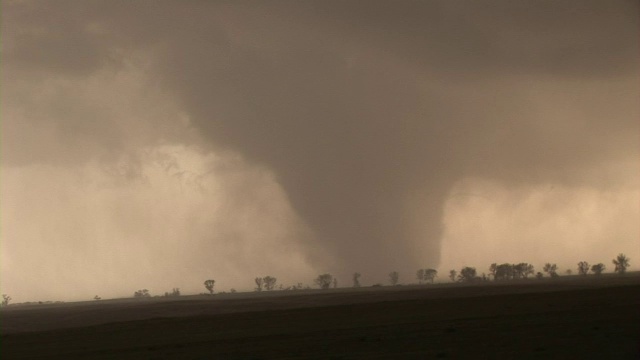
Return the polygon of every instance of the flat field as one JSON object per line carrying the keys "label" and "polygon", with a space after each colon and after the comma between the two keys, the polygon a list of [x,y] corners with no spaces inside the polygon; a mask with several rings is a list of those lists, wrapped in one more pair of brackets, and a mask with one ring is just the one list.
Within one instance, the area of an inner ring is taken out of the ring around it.
{"label": "flat field", "polygon": [[2,359],[86,358],[95,359],[288,359],[292,358],[319,359],[430,359],[501,359],[524,358],[557,359],[586,358],[615,359],[638,359],[640,355],[640,274],[634,273],[624,276],[565,277],[555,280],[496,283],[424,285],[367,288],[224,294],[211,296],[182,296],[178,298],[122,299],[87,302],[5,307],[0,313],[0,348]]}

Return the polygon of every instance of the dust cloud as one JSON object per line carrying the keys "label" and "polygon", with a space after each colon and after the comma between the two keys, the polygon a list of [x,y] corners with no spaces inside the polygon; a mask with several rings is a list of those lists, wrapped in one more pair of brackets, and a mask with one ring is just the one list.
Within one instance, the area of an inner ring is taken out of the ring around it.
{"label": "dust cloud", "polygon": [[6,1],[2,10],[2,290],[17,299],[84,298],[95,293],[127,296],[141,287],[160,294],[174,287],[200,293],[203,279],[215,278],[221,289],[249,290],[254,276],[274,275],[283,283],[309,282],[318,272],[333,272],[345,286],[352,272],[362,272],[364,283],[385,282],[388,271],[399,270],[402,282],[410,282],[417,267],[457,267],[468,261],[480,268],[494,261],[551,261],[569,265],[577,259],[608,263],[619,251],[637,259],[640,167],[638,4],[630,1],[492,2],[442,1],[422,2],[280,1],[196,2]]}

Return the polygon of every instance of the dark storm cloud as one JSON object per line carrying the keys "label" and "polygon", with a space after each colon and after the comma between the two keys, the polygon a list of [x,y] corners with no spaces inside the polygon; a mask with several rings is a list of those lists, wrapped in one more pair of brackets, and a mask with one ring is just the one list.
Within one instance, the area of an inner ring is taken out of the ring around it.
{"label": "dark storm cloud", "polygon": [[593,1],[490,1],[486,2],[468,1],[433,2],[409,1],[398,4],[386,1],[368,2],[366,7],[356,2],[319,2],[318,8],[329,17],[339,19],[345,28],[349,29],[355,39],[374,43],[404,58],[429,67],[438,66],[439,71],[452,71],[451,76],[461,72],[467,76],[490,76],[494,73],[515,72],[554,74],[560,76],[596,76],[625,73],[636,66],[637,47],[633,42],[633,29],[637,24],[637,3],[632,1],[608,3]]}
{"label": "dark storm cloud", "polygon": [[375,271],[377,264],[397,264],[412,269],[418,264],[438,264],[444,200],[453,184],[466,176],[490,177],[508,183],[559,183],[601,186],[616,183],[615,175],[608,174],[605,165],[638,155],[638,82],[625,80],[638,77],[638,3],[634,1],[502,1],[480,2],[440,1],[375,1],[241,2],[130,2],[8,3],[3,18],[5,76],[27,69],[82,76],[119,61],[135,50],[153,53],[150,71],[173,96],[214,150],[229,149],[242,153],[249,162],[273,169],[295,209],[316,233],[315,241],[351,268]]}

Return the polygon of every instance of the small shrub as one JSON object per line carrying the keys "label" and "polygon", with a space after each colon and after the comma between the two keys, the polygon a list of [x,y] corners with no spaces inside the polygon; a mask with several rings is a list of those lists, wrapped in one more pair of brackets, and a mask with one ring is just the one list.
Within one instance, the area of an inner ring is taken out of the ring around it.
{"label": "small shrub", "polygon": [[331,274],[325,273],[327,274],[322,274],[317,277],[314,281],[314,283],[320,287],[322,289],[328,289],[332,283],[333,281],[333,277]]}
{"label": "small shrub", "polygon": [[167,292],[165,292],[164,296],[167,297],[176,297],[181,295],[180,292],[179,288],[174,288],[171,293]]}
{"label": "small shrub", "polygon": [[624,255],[624,254],[620,253],[616,258],[612,260],[612,262],[615,266],[615,270],[614,271],[621,275],[625,273],[627,268],[628,266],[629,268],[629,260],[631,260]]}
{"label": "small shrub", "polygon": [[209,291],[209,295],[213,295],[215,280],[209,279],[210,280],[206,280],[204,283],[205,288]]}
{"label": "small shrub", "polygon": [[458,280],[461,282],[471,282],[475,281],[477,277],[476,274],[477,273],[475,268],[471,267],[466,267],[462,269],[461,269],[460,273],[458,276]]}
{"label": "small shrub", "polygon": [[360,273],[356,272],[353,275],[353,287],[355,288],[359,288],[361,285],[359,279],[361,275]]}
{"label": "small shrub", "polygon": [[145,298],[152,297],[147,289],[141,289],[143,290],[139,290],[134,293],[134,297],[139,298]]}
{"label": "small shrub", "polygon": [[263,278],[263,280],[264,288],[268,291],[272,291],[274,288],[276,284],[277,280],[275,277],[267,276]]}
{"label": "small shrub", "polygon": [[399,275],[397,271],[393,271],[389,273],[389,281],[392,286],[394,286],[398,284],[399,279]]}
{"label": "small shrub", "polygon": [[586,276],[587,275],[590,268],[589,264],[585,261],[582,261],[578,263],[578,274],[584,276]]}
{"label": "small shrub", "polygon": [[600,263],[596,264],[591,267],[591,271],[596,275],[601,275],[604,271],[606,268],[604,264]]}

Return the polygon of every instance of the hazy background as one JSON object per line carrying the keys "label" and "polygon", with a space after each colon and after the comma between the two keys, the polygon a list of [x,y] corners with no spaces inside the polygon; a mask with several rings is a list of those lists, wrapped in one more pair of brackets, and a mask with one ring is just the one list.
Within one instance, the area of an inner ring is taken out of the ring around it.
{"label": "hazy background", "polygon": [[281,284],[307,283],[324,271],[338,276],[340,286],[351,286],[350,274],[360,271],[362,284],[385,283],[390,270],[400,271],[400,282],[413,282],[417,268],[438,267],[443,281],[449,269],[469,265],[485,272],[492,262],[555,262],[564,271],[582,260],[605,263],[612,271],[611,258],[623,251],[635,269],[640,262],[640,150],[639,3],[635,1],[366,1],[214,1],[14,1],[2,1],[0,242],[1,289],[16,301],[84,299],[130,295],[143,287],[158,295],[178,286],[185,293],[204,293],[203,280],[214,278],[217,290],[251,290],[254,276],[274,275]]}

